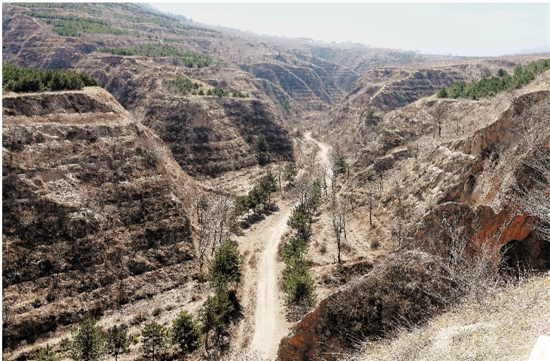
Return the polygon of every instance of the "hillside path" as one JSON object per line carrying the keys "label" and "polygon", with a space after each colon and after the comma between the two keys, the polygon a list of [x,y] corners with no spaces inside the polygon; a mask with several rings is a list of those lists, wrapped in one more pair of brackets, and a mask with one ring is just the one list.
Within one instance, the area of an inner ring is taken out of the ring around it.
{"label": "hillside path", "polygon": [[[288,231],[287,221],[295,204],[290,202],[279,204],[280,209],[276,214],[272,215],[252,228],[240,243],[245,248],[252,251],[263,249],[258,255],[256,268],[246,268],[245,283],[248,283],[247,300],[255,310],[254,322],[252,326],[252,338],[249,348],[258,350],[264,358],[275,361],[280,341],[289,331],[292,324],[285,320],[284,295],[279,287],[279,278],[284,265],[276,260],[280,242],[283,235]],[[328,166],[330,147],[312,138],[310,133],[305,133],[305,141],[316,143],[320,149],[317,154],[318,163]]]}

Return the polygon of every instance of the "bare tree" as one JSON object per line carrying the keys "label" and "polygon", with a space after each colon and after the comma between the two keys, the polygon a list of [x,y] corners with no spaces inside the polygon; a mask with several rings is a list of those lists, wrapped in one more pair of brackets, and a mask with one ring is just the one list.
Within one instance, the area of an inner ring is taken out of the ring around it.
{"label": "bare tree", "polygon": [[55,294],[59,287],[59,276],[66,264],[66,256],[69,250],[68,245],[64,242],[57,242],[52,246],[51,251],[51,258],[52,256],[51,262],[53,267],[54,273],[52,285],[52,294]]}
{"label": "bare tree", "polygon": [[120,247],[117,247],[112,249],[105,257],[105,263],[110,271],[114,274],[119,281],[118,292],[119,301],[125,298],[125,293],[123,285],[123,281],[128,274],[126,266],[127,264],[127,257],[125,257],[125,253],[124,249]]}
{"label": "bare tree", "polygon": [[375,228],[373,223],[372,216],[372,212],[374,205],[374,200],[375,188],[374,184],[369,181],[366,186],[367,198],[369,213],[369,223],[372,229],[374,229]]}
{"label": "bare tree", "polygon": [[342,234],[344,237],[344,241],[347,241],[347,234],[346,229],[349,213],[345,202],[341,202],[337,200],[335,195],[333,195],[332,204],[332,222],[333,230],[335,234],[337,245],[337,255],[338,263],[341,264],[341,252]]}
{"label": "bare tree", "polygon": [[210,214],[212,223],[211,227],[212,239],[212,251],[214,251],[217,245],[221,245],[227,238],[230,230],[229,223],[232,205],[231,199],[223,195],[216,195],[213,202]]}
{"label": "bare tree", "polygon": [[443,101],[439,104],[435,103],[430,114],[433,117],[438,128],[438,136],[441,137],[442,125],[444,118],[444,114],[446,109],[446,105]]}
{"label": "bare tree", "polygon": [[404,208],[402,202],[402,190],[400,184],[396,179],[395,184],[395,188],[394,192],[395,192],[396,203],[395,222],[392,232],[394,236],[398,240],[398,245],[400,248],[402,242],[404,231],[403,226]]}
{"label": "bare tree", "polygon": [[211,211],[207,197],[203,194],[197,194],[195,201],[195,206],[198,228],[197,237],[198,235],[198,250],[199,266],[201,271],[204,264],[206,260],[206,252],[211,242],[209,229],[211,217]]}

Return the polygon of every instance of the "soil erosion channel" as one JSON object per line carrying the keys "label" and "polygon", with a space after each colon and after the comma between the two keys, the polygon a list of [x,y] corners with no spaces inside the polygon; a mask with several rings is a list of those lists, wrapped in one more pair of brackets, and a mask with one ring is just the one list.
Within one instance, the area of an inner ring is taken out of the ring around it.
{"label": "soil erosion channel", "polygon": [[[252,342],[250,347],[259,351],[264,358],[275,360],[277,351],[280,340],[288,333],[291,324],[286,321],[284,315],[284,309],[282,303],[284,298],[280,293],[278,281],[281,268],[277,261],[277,254],[281,238],[288,229],[287,222],[294,204],[280,204],[280,211],[270,220],[266,220],[264,225],[253,230],[245,237],[255,243],[259,240],[266,240],[265,248],[259,257],[257,271],[257,282],[255,308],[255,318]],[[318,145],[320,149],[317,155],[319,162],[322,166],[328,166],[329,158],[329,147],[325,144],[318,142],[307,133],[305,139]],[[252,281],[253,277],[247,278]]]}

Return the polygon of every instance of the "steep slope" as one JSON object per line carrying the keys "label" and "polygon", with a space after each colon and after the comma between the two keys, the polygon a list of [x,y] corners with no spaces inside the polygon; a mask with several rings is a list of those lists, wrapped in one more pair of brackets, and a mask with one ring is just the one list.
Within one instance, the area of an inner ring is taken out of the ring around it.
{"label": "steep slope", "polygon": [[411,331],[401,330],[394,340],[387,340],[373,344],[365,345],[365,349],[351,355],[348,360],[376,361],[405,360],[440,360],[448,358],[455,360],[484,359],[496,359],[506,361],[527,360],[539,336],[548,334],[550,330],[548,300],[550,296],[550,277],[546,275],[536,277],[517,286],[511,285],[502,290],[495,290],[485,297],[482,305],[472,300],[454,311],[435,318],[425,326]]}
{"label": "steep slope", "polygon": [[[253,142],[254,138],[260,134],[265,136],[270,146],[270,156],[273,161],[292,159],[292,147],[288,133],[284,128],[281,120],[269,103],[269,99],[258,90],[255,83],[249,78],[245,72],[218,68],[194,69],[177,68],[168,61],[161,61],[140,57],[115,57],[101,56],[84,60],[78,63],[78,69],[89,72],[126,107],[147,126],[156,131],[163,140],[170,148],[181,167],[191,174],[214,175],[259,164],[260,160]],[[199,83],[204,91],[218,87],[232,91],[236,90],[258,96],[265,99],[188,95],[180,94],[165,84],[177,76],[186,76]]]}
{"label": "steep slope", "polygon": [[[179,20],[164,14],[153,13],[131,4],[24,4],[3,4],[3,60],[19,66],[61,69],[72,68],[93,72],[97,64],[93,61],[104,48],[119,49],[129,49],[137,45],[165,47],[154,58],[155,62],[169,67],[173,70],[183,68],[183,63],[172,53],[172,47],[182,51],[191,51],[212,57],[212,61],[207,69],[218,68],[210,79],[207,70],[204,78],[201,72],[195,73],[195,79],[223,86],[223,80],[230,89],[249,93],[262,100],[270,102],[272,106],[287,118],[295,118],[297,113],[306,112],[311,109],[321,109],[338,104],[359,77],[359,73],[377,66],[393,64],[407,64],[428,59],[434,60],[441,57],[424,57],[387,49],[378,49],[350,44],[319,46],[306,39],[290,39],[259,36],[231,29],[217,28]],[[123,106],[133,112],[136,107],[143,108],[147,104],[131,104],[137,99],[131,93],[142,93],[150,90],[141,88],[139,82],[132,84],[115,84],[111,87],[105,77],[99,77],[101,86],[109,90]],[[144,72],[141,68],[142,61],[133,59],[133,66],[126,70],[130,73],[106,73],[107,78],[124,78]],[[113,56],[102,60],[114,67],[123,63],[127,57]],[[74,26],[65,22],[74,20],[77,16]],[[80,29],[79,23],[89,24]],[[245,71],[234,72],[239,68]]]}
{"label": "steep slope", "polygon": [[[362,249],[361,243],[377,241],[378,245],[366,255],[378,264],[375,270],[321,302],[317,310],[305,317],[281,343],[279,350],[279,360],[319,359],[340,353],[343,346],[389,334],[398,323],[407,327],[423,322],[432,314],[445,308],[430,299],[415,300],[417,287],[435,287],[423,293],[428,297],[455,302],[468,287],[475,287],[487,277],[493,277],[499,268],[508,273],[508,267],[531,268],[542,271],[550,269],[550,245],[533,229],[537,219],[521,210],[520,186],[529,189],[537,175],[529,166],[535,153],[541,154],[548,159],[550,152],[550,136],[547,127],[550,104],[550,71],[527,87],[515,93],[481,101],[422,99],[401,109],[390,112],[376,125],[365,123],[364,148],[358,151],[348,179],[340,178],[339,196],[353,199],[349,216],[349,227],[359,233],[359,238],[348,237],[349,248]],[[432,284],[415,271],[427,258],[436,257],[432,270],[438,263],[443,265],[443,273]],[[390,283],[384,275],[399,267],[410,278],[395,277]],[[442,121],[441,138],[432,114],[436,110]],[[399,313],[411,305],[427,306],[421,311]],[[352,253],[343,259],[348,262],[357,260],[359,253]],[[371,205],[374,225],[368,226],[369,209]],[[330,230],[319,229],[313,233],[329,234]],[[398,260],[408,254],[413,257],[407,261]],[[317,260],[323,259],[314,254],[310,256]],[[383,254],[394,253],[388,259]],[[415,252],[427,252],[424,256]]]}
{"label": "steep slope", "polygon": [[3,96],[3,239],[3,354],[11,359],[29,359],[42,339],[49,339],[80,319],[83,313],[90,312],[98,316],[121,307],[131,307],[141,301],[152,302],[156,295],[175,289],[196,289],[200,275],[196,273],[190,223],[187,215],[194,182],[181,170],[159,138],[139,123],[103,89],[94,87],[79,91],[10,95]]}

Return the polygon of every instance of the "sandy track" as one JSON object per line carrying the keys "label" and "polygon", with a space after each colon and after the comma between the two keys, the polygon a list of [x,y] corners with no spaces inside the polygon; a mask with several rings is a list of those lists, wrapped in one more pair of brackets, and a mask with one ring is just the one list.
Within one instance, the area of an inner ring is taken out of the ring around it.
{"label": "sandy track", "polygon": [[[278,248],[282,237],[288,230],[287,221],[294,205],[293,203],[279,204],[279,211],[251,228],[243,238],[239,240],[241,251],[247,250],[253,252],[261,250],[256,267],[246,268],[244,302],[255,309],[254,323],[250,324],[250,320],[244,323],[243,327],[240,331],[240,336],[247,333],[246,328],[250,326],[252,333],[252,339],[248,347],[259,351],[265,359],[275,360],[280,341],[289,331],[292,324],[285,320],[284,296],[279,288],[279,279],[283,264],[277,261]],[[319,164],[329,166],[330,147],[313,139],[310,133],[306,133],[305,140],[316,143],[320,148],[317,154]]]}
{"label": "sandy track", "polygon": [[261,352],[265,358],[275,360],[279,342],[287,333],[290,325],[284,318],[284,310],[281,303],[282,298],[279,291],[278,280],[278,273],[277,254],[279,244],[284,233],[288,230],[287,221],[291,213],[292,208],[289,205],[282,209],[274,220],[273,225],[266,230],[268,234],[264,234],[268,242],[266,248],[262,254],[260,260],[258,267],[258,273],[254,330],[254,335],[251,343],[251,347]]}

